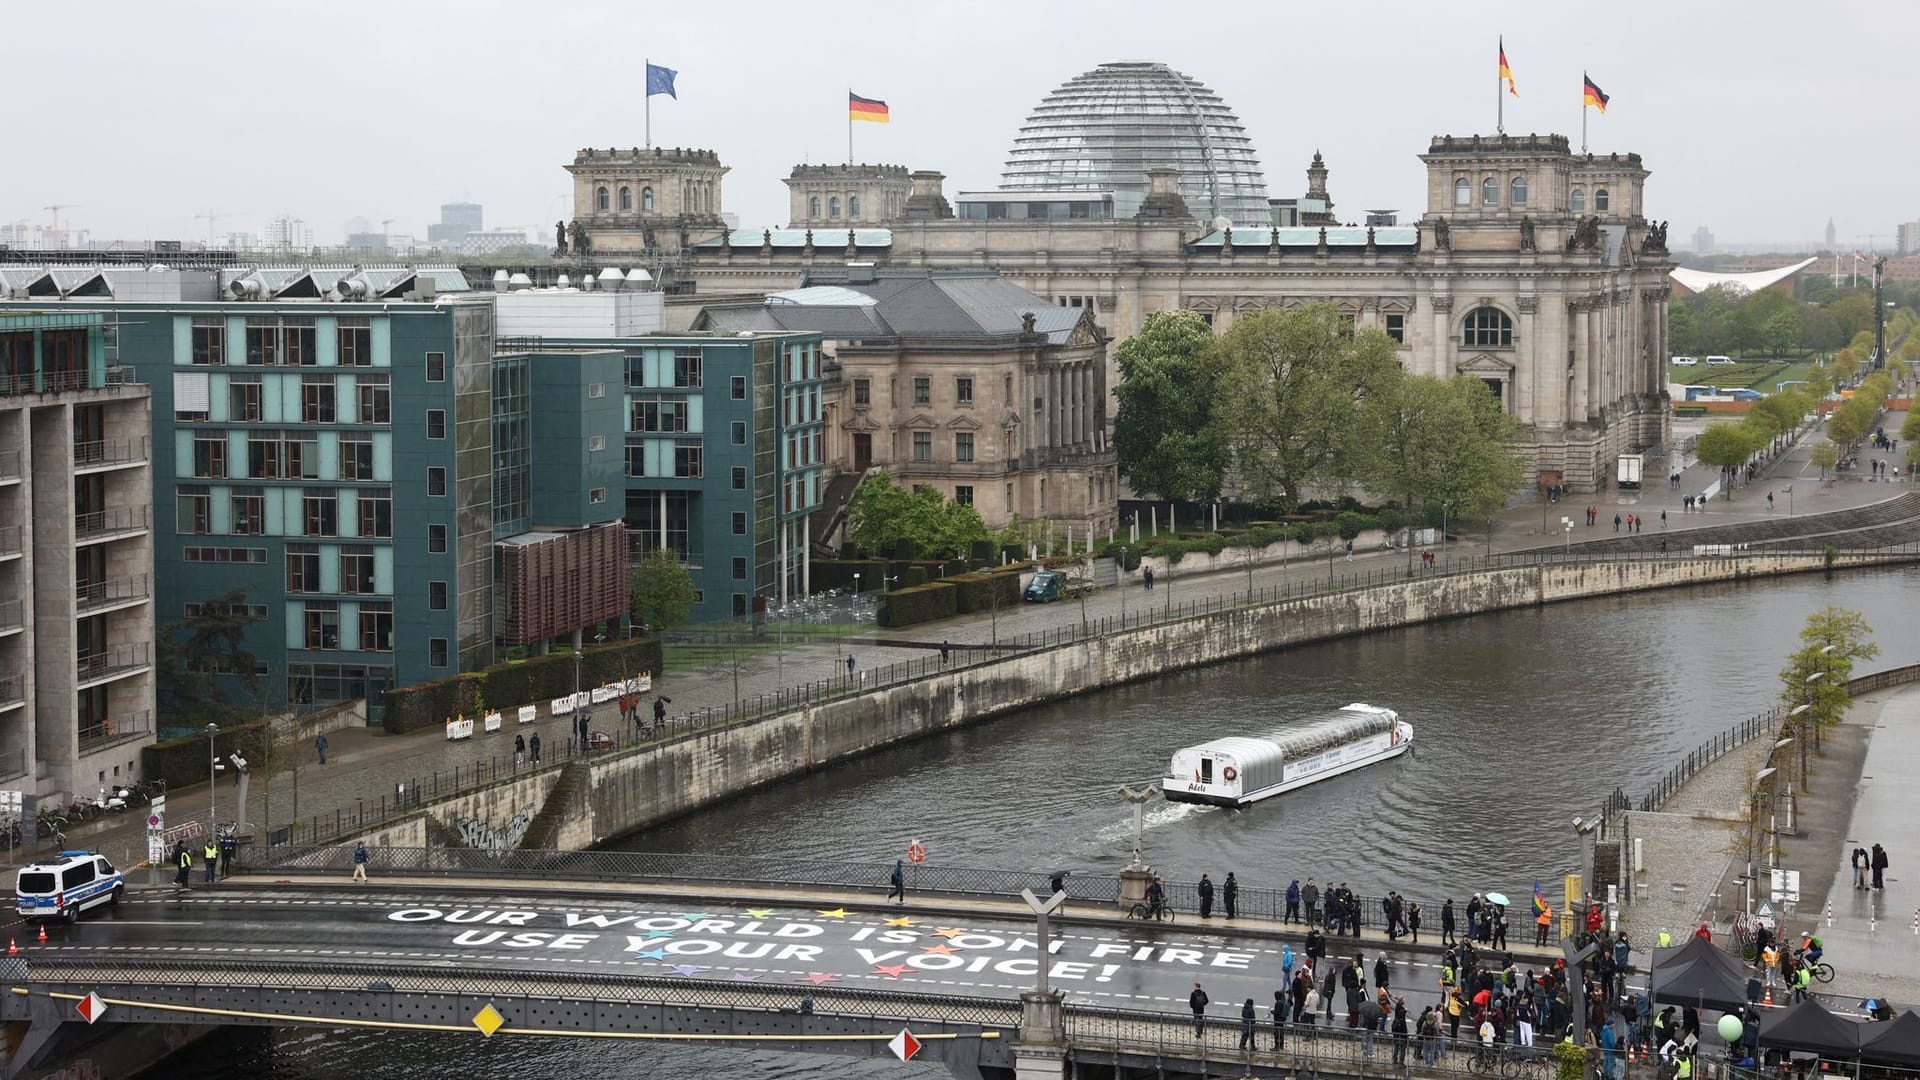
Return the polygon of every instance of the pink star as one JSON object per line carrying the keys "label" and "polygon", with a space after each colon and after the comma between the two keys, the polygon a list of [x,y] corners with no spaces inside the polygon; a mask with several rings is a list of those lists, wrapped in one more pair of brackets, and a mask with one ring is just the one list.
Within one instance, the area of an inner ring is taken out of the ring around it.
{"label": "pink star", "polygon": [[821,973],[815,972],[805,976],[806,980],[817,986],[837,980],[840,977],[836,974]]}
{"label": "pink star", "polygon": [[909,968],[906,964],[888,966],[884,965],[876,965],[873,969],[875,973],[885,974],[891,978],[897,979]]}

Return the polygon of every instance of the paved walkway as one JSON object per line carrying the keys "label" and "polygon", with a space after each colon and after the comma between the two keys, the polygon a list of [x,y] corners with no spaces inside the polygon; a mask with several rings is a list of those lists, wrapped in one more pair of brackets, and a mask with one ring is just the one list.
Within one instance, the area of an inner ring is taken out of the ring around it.
{"label": "paved walkway", "polygon": [[[1818,928],[1826,945],[1826,958],[1838,971],[1833,987],[1861,997],[1879,996],[1906,1003],[1920,1002],[1920,875],[1910,869],[1920,850],[1913,841],[1920,816],[1920,787],[1911,782],[1920,763],[1920,686],[1892,693],[1867,728],[1869,742],[1865,765],[1851,791],[1853,802],[1847,830],[1822,853],[1825,859],[1807,872],[1828,880],[1834,923]],[[1880,890],[1854,888],[1849,856],[1855,847],[1871,849],[1876,842],[1886,847],[1890,863]]]}
{"label": "paved walkway", "polygon": [[[1158,576],[1151,592],[1139,588],[1103,589],[1083,603],[1019,604],[995,613],[959,617],[905,631],[873,630],[844,641],[802,644],[741,657],[737,676],[738,700],[748,701],[811,681],[845,682],[850,651],[863,674],[898,662],[935,663],[940,641],[951,642],[957,662],[986,657],[996,642],[1139,612],[1143,603],[1162,607],[1247,593],[1248,571],[1238,568],[1188,576],[1176,568]],[[248,817],[261,828],[282,826],[295,819],[353,811],[393,797],[398,784],[445,785],[469,782],[472,768],[512,769],[514,735],[540,733],[549,763],[568,740],[568,723],[544,717],[536,723],[449,743],[437,727],[396,736],[375,728],[343,730],[330,734],[329,764],[321,768],[308,749],[298,770],[254,779]],[[1904,492],[1904,486],[1851,479],[1821,486],[1805,461],[1811,436],[1770,466],[1773,483],[1764,478],[1732,500],[1716,499],[1703,513],[1681,513],[1682,493],[1705,490],[1717,477],[1716,468],[1685,466],[1679,490],[1666,488],[1667,463],[1648,462],[1649,487],[1640,492],[1608,492],[1571,497],[1557,505],[1524,504],[1492,516],[1491,535],[1468,539],[1477,529],[1455,529],[1456,541],[1438,550],[1442,567],[1452,557],[1507,553],[1542,546],[1541,520],[1550,519],[1548,533],[1560,537],[1559,517],[1575,517],[1574,538],[1594,538],[1609,532],[1613,514],[1669,512],[1669,530],[1765,519],[1787,511],[1783,480],[1796,482],[1795,513],[1836,511],[1876,503]],[[1353,560],[1320,558],[1254,567],[1252,588],[1275,588],[1308,580],[1354,585],[1400,574],[1408,562],[1404,551],[1358,552]],[[670,696],[674,714],[724,708],[736,700],[736,673],[731,665],[666,673],[655,681],[656,692]],[[88,845],[126,863],[145,856],[144,812],[138,809],[72,825],[67,843]],[[207,819],[209,792],[205,784],[175,789],[169,797],[168,825]],[[220,821],[234,820],[234,787],[226,780],[217,794]],[[616,712],[602,705],[593,727],[611,731],[620,728]],[[1599,526],[1582,525],[1586,505],[1599,507]],[[1764,491],[1775,490],[1777,510],[1767,511]],[[1896,428],[1901,417],[1893,415],[1886,426]]]}

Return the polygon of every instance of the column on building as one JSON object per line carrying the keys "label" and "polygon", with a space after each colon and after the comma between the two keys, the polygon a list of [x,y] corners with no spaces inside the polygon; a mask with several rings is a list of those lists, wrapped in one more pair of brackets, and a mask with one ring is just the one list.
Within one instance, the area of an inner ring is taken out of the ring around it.
{"label": "column on building", "polygon": [[[781,520],[777,532],[778,541],[777,558],[777,603],[783,608],[788,601],[789,549],[789,535],[792,525],[791,521]],[[791,482],[783,478],[782,484]]]}
{"label": "column on building", "polygon": [[1515,354],[1508,399],[1505,403],[1508,414],[1518,416],[1534,416],[1542,322],[1538,314],[1539,300],[1536,295],[1522,294],[1516,298],[1517,321],[1516,332],[1518,344]]}
{"label": "column on building", "polygon": [[1572,346],[1572,376],[1570,380],[1571,399],[1569,409],[1569,423],[1582,423],[1588,418],[1591,387],[1590,367],[1591,363],[1590,305],[1589,297],[1575,297],[1570,301],[1571,315],[1573,323]]}
{"label": "column on building", "polygon": [[1451,294],[1435,292],[1429,299],[1432,315],[1434,346],[1430,363],[1427,371],[1416,373],[1445,378],[1453,369],[1456,340],[1452,332],[1451,319],[1453,300]]}

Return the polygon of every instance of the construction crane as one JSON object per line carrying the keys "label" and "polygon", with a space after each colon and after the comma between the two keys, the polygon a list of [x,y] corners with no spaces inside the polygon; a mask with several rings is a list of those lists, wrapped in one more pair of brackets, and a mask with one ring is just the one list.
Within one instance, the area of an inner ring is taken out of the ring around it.
{"label": "construction crane", "polygon": [[208,222],[208,240],[207,245],[209,251],[215,247],[215,235],[216,223],[220,218],[233,216],[231,212],[209,210],[209,211],[195,215],[196,220],[203,219]]}
{"label": "construction crane", "polygon": [[42,208],[51,212],[51,230],[56,238],[59,234],[59,214],[61,210],[75,208],[81,204],[53,204]]}

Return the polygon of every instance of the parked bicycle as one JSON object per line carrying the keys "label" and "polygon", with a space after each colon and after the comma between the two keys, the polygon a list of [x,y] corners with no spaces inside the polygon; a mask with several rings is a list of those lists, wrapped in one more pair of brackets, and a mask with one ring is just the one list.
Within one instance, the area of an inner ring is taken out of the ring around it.
{"label": "parked bicycle", "polygon": [[1165,904],[1155,905],[1144,903],[1137,903],[1130,908],[1127,918],[1144,921],[1175,921],[1175,912]]}

